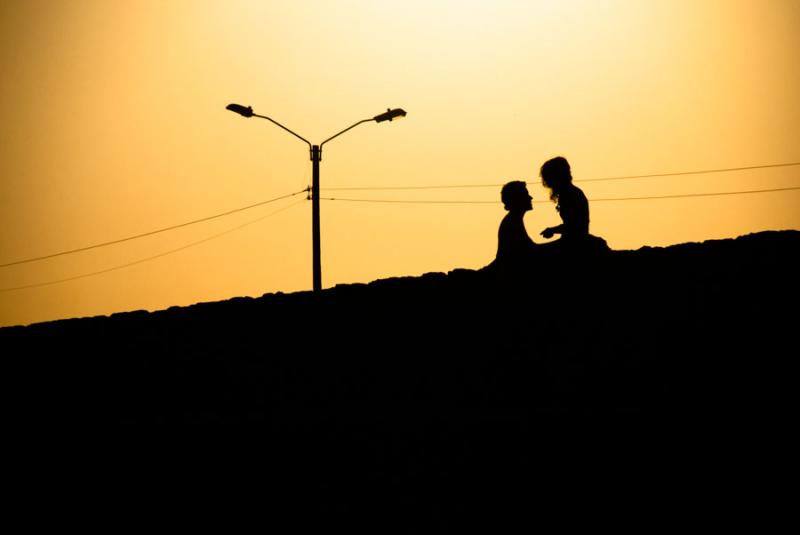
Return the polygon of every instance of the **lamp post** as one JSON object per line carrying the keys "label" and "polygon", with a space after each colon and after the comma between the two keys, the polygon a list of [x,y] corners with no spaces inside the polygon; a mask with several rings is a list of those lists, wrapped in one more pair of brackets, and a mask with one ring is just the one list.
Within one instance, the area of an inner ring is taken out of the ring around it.
{"label": "lamp post", "polygon": [[313,291],[318,292],[322,290],[321,275],[320,219],[319,204],[319,166],[321,159],[323,145],[344,133],[361,124],[373,121],[378,123],[392,120],[406,116],[406,112],[401,109],[387,109],[387,111],[372,118],[359,121],[325,140],[318,145],[314,145],[306,139],[269,117],[254,113],[251,106],[246,107],[238,104],[230,104],[225,108],[245,117],[257,117],[268,120],[306,143],[309,147],[312,164],[312,184],[311,188],[312,208],[312,253]]}

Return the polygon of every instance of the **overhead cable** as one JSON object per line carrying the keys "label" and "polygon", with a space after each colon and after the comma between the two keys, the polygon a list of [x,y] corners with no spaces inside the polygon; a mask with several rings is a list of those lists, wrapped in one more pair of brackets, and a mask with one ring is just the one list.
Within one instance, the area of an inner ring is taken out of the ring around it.
{"label": "overhead cable", "polygon": [[135,261],[98,271],[83,274],[67,278],[7,288],[0,288],[0,292],[6,292],[52,285],[86,278],[103,274],[130,267],[160,258],[176,253],[226,235],[263,220],[295,206],[307,200],[305,198],[263,216],[232,228],[225,231],[171,250]]}
{"label": "overhead cable", "polygon": [[61,256],[82,252],[125,242],[169,231],[226,216],[261,206],[297,195],[308,191],[307,188],[300,191],[232,210],[183,223],[127,237],[92,245],[74,249],[62,251],[46,255],[0,264],[0,268],[39,261]]}
{"label": "overhead cable", "polygon": [[[605,198],[588,199],[591,202],[616,201],[650,200],[684,198],[733,195],[763,193],[796,190],[800,190],[800,186],[794,187],[753,190],[746,190],[726,192],[713,192],[656,196]],[[479,201],[457,200],[412,200],[378,199],[344,198],[336,197],[321,197],[320,200],[331,201],[360,202],[371,203],[390,203],[415,204],[499,204],[501,201]],[[533,201],[533,203],[542,204],[552,202],[543,200],[541,201]]]}
{"label": "overhead cable", "polygon": [[[589,182],[622,180],[648,178],[678,176],[719,173],[781,167],[800,166],[800,162],[786,163],[741,167],[665,173],[591,178],[583,179],[575,179],[574,182]],[[321,187],[322,191],[370,191],[393,190],[420,190],[443,189],[456,189],[502,187],[504,183],[494,183],[490,184],[466,184],[444,185],[381,186],[347,187]],[[538,182],[526,182],[530,185],[538,184]]]}

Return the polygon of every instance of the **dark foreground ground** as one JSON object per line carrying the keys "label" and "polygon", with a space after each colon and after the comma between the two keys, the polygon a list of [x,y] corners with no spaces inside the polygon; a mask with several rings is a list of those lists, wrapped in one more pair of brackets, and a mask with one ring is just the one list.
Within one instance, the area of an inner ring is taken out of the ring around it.
{"label": "dark foreground ground", "polygon": [[[542,430],[578,421],[609,427],[648,424],[703,428],[721,421],[792,426],[796,351],[800,231],[762,232],[730,240],[613,252],[569,266],[545,260],[522,279],[500,279],[484,271],[459,270],[335,287],[320,293],[273,294],[149,313],[143,311],[0,329],[0,344],[16,417],[36,426],[61,425],[104,427],[113,424],[251,423],[274,438],[286,463],[317,473],[337,467],[338,473],[383,478],[389,469],[421,476],[436,468],[451,485],[498,473],[514,474],[543,461],[530,458],[531,447],[548,439]],[[335,500],[335,485],[317,488],[320,507],[353,512]],[[437,522],[448,516],[425,499],[425,509],[413,506],[418,495],[408,503],[410,519],[426,510]]]}

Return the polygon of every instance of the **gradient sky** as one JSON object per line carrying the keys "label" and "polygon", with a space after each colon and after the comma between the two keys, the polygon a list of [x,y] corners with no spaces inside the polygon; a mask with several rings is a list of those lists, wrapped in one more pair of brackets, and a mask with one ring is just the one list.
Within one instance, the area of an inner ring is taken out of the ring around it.
{"label": "gradient sky", "polygon": [[[224,110],[229,102],[250,105],[316,143],[352,124],[393,107],[403,107],[409,115],[396,123],[364,124],[325,145],[321,169],[322,195],[366,199],[499,201],[494,204],[390,204],[322,201],[323,286],[487,265],[496,253],[497,227],[504,214],[497,187],[409,191],[324,191],[325,187],[499,184],[525,179],[536,202],[548,200],[537,179],[540,164],[559,154],[570,160],[575,180],[800,162],[800,0],[618,0],[614,1],[328,0],[285,1],[205,0],[13,0],[0,3],[0,264],[86,246],[186,222],[302,190],[310,183],[311,166],[305,144],[265,120],[243,118]],[[44,261],[0,268],[0,326],[102,314],[311,288],[311,203],[300,196],[155,236]],[[619,250],[729,237],[770,229],[800,229],[800,191],[729,196],[591,203],[591,231]],[[590,199],[800,187],[800,166],[757,170],[579,184]],[[100,275],[28,289],[7,290],[114,268],[172,251],[284,209],[271,217],[179,252]],[[539,231],[560,221],[552,203],[540,203],[525,217],[529,234],[540,242]]]}

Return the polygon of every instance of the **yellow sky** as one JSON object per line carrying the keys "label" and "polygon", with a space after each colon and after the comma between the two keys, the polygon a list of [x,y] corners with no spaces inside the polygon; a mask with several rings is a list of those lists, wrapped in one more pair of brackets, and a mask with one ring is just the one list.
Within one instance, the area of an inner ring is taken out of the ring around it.
{"label": "yellow sky", "polygon": [[[361,125],[326,145],[321,166],[321,187],[494,184],[521,179],[537,183],[539,165],[559,154],[569,158],[576,179],[714,169],[800,161],[800,0],[443,1],[439,0],[173,1],[39,0],[0,2],[0,264],[105,242],[189,221],[302,190],[310,183],[311,165],[305,144],[265,120],[240,118],[224,109],[229,102],[249,105],[317,143],[357,121],[397,106],[409,112],[401,122]],[[271,292],[311,288],[311,202],[305,201],[264,220],[174,254],[96,276],[24,290],[0,291],[0,326],[184,304]],[[389,204],[322,201],[322,285],[484,266],[495,257],[497,225],[504,214],[501,204]],[[591,231],[618,249],[729,237],[769,229],[800,229],[800,191],[776,193],[591,204]],[[299,197],[146,238],[44,261],[0,268],[0,289],[75,277],[146,259],[216,235],[304,199]],[[800,166],[764,170],[579,184],[590,199],[800,187]],[[323,196],[405,200],[499,200],[499,187],[411,191],[323,191]],[[537,204],[525,221],[531,237],[559,220],[552,204]],[[536,202],[547,198],[539,185],[529,187]]]}

